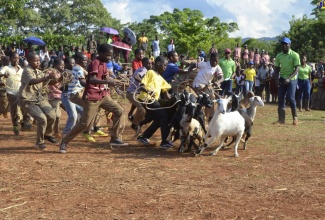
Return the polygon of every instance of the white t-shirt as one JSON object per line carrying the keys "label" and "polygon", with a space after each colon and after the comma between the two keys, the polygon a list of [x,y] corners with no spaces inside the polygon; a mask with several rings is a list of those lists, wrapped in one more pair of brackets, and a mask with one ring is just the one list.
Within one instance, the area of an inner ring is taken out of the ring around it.
{"label": "white t-shirt", "polygon": [[210,62],[199,62],[198,64],[197,62],[197,67],[199,70],[199,71],[193,82],[193,87],[198,87],[208,85],[210,84],[212,79],[216,76],[223,75],[221,67],[218,65],[214,67],[211,67]]}
{"label": "white t-shirt", "polygon": [[167,48],[167,52],[174,51],[175,51],[175,45],[173,44],[169,44]]}
{"label": "white t-shirt", "polygon": [[237,76],[236,74],[235,78],[236,80],[236,84],[239,85],[244,85],[245,82],[244,78],[246,78],[242,75]]}
{"label": "white t-shirt", "polygon": [[16,72],[15,68],[10,64],[9,66],[5,66],[0,69],[0,73],[3,74],[7,74],[9,75],[7,79],[6,80],[7,89],[6,89],[8,94],[15,95],[17,94],[21,85],[21,79],[23,71],[23,70],[18,64],[18,71]]}
{"label": "white t-shirt", "polygon": [[159,44],[159,40],[154,40],[152,41],[153,51],[160,51]]}

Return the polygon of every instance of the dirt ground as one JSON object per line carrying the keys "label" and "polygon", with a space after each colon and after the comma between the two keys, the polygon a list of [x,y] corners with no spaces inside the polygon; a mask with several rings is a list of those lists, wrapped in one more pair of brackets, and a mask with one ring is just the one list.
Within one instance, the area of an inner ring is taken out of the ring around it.
{"label": "dirt ground", "polygon": [[[263,107],[258,107],[252,137],[245,152],[240,144],[238,158],[233,158],[233,147],[222,150],[215,156],[208,155],[212,148],[207,149],[202,156],[194,157],[192,153],[179,154],[176,149],[166,151],[158,148],[160,132],[151,138],[151,142],[157,142],[156,146],[142,146],[136,142],[128,121],[123,136],[123,140],[129,142],[130,146],[111,149],[108,145],[109,138],[97,138],[97,143],[86,143],[80,135],[69,145],[67,154],[58,154],[58,145],[48,144],[48,152],[40,152],[34,146],[36,128],[29,132],[21,132],[21,136],[14,136],[11,130],[10,120],[1,116],[0,123],[0,219],[209,219],[325,219],[325,152],[324,136],[325,124],[324,120],[325,112],[321,111],[303,112],[299,113],[300,124],[296,127],[291,124],[291,117],[287,112],[287,125],[281,126],[271,125],[276,118],[276,106],[268,104]],[[63,123],[67,116],[63,113]]]}

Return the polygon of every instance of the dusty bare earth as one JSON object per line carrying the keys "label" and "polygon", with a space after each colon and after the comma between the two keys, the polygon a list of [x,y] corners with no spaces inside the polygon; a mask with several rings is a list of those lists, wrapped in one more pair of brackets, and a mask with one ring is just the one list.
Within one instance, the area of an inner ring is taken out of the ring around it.
{"label": "dusty bare earth", "polygon": [[[11,130],[10,119],[0,118],[0,219],[325,219],[325,152],[324,135],[325,125],[324,120],[325,112],[321,111],[303,112],[299,113],[300,124],[295,128],[291,123],[291,117],[287,115],[287,125],[281,126],[271,125],[276,118],[276,105],[267,105],[258,109],[253,130],[253,136],[250,140],[246,151],[242,150],[242,143],[239,150],[240,158],[233,158],[233,148],[222,150],[215,156],[207,156],[212,148],[206,150],[202,156],[196,157],[189,153],[179,154],[175,149],[167,151],[159,149],[159,130],[151,140],[156,146],[142,147],[136,142],[128,121],[122,140],[129,142],[130,146],[111,149],[108,145],[108,138],[97,138],[97,143],[86,143],[80,135],[69,146],[68,153],[64,155],[58,153],[58,145],[48,144],[48,152],[40,152],[34,148],[35,136],[35,128],[29,132],[22,132],[20,136],[14,136]],[[65,113],[62,122],[66,118]]]}

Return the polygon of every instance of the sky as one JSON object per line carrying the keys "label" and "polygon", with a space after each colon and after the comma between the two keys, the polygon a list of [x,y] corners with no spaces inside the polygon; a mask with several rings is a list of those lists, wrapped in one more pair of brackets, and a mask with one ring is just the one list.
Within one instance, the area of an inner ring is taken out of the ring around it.
{"label": "sky", "polygon": [[267,37],[274,37],[281,34],[283,31],[287,31],[290,27],[289,22],[292,18],[293,14],[297,18],[301,18],[305,13],[309,18],[313,6],[310,4],[311,0],[101,0],[108,11],[114,18],[121,20],[122,23],[133,22],[135,21],[140,22],[144,19],[149,19],[151,15],[159,15],[167,11],[172,12],[176,8],[180,9],[189,8],[192,10],[201,10],[206,18],[211,18],[215,16],[219,17],[222,22],[236,22],[238,25],[240,30],[230,35],[230,37],[250,37],[254,38]]}

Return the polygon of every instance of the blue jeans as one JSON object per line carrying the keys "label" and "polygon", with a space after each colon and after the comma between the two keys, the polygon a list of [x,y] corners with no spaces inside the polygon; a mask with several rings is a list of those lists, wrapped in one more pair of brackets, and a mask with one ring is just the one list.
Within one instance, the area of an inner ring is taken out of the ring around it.
{"label": "blue jeans", "polygon": [[233,81],[231,80],[226,80],[221,83],[222,94],[223,96],[226,95],[231,95],[232,93],[232,87]]}
{"label": "blue jeans", "polygon": [[236,91],[235,92],[237,95],[241,92],[243,92],[244,85],[236,85]]}
{"label": "blue jeans", "polygon": [[280,109],[284,109],[285,107],[285,103],[286,97],[289,102],[290,102],[290,106],[292,110],[295,109],[296,109],[296,105],[295,94],[297,86],[297,79],[293,80],[289,80],[291,81],[287,84],[284,84],[285,80],[284,78],[280,78],[279,80],[278,97],[278,108]]}
{"label": "blue jeans", "polygon": [[69,100],[69,95],[62,93],[61,99],[64,106],[66,110],[68,117],[65,128],[64,128],[62,133],[65,134],[67,134],[75,125],[77,121],[78,115],[79,114],[81,115],[83,111],[83,108],[80,106],[73,103]]}
{"label": "blue jeans", "polygon": [[248,92],[252,92],[253,90],[254,81],[251,81],[245,80],[245,96],[246,96]]}
{"label": "blue jeans", "polygon": [[311,87],[309,79],[305,79],[305,80],[298,79],[298,88],[299,86],[298,93],[298,100],[301,101],[302,101],[303,98],[308,100],[310,99],[310,95]]}

